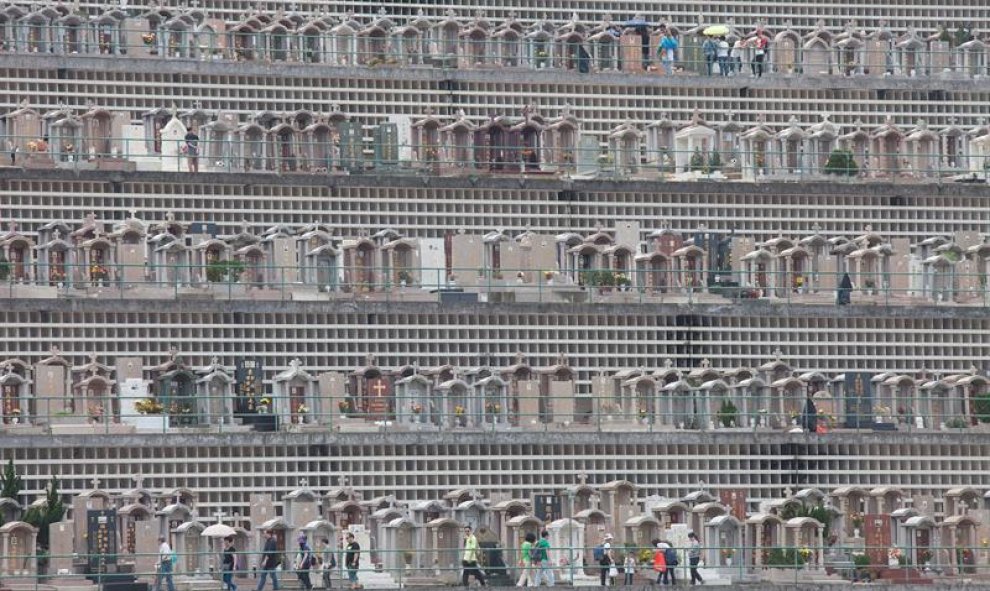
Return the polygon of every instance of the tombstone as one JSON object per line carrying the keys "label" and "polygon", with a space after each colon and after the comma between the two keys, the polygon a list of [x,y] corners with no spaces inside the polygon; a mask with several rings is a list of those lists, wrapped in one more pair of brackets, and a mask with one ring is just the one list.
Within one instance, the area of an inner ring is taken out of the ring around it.
{"label": "tombstone", "polygon": [[601,172],[600,150],[598,141],[596,137],[588,135],[580,136],[577,158],[577,174],[594,176]]}
{"label": "tombstone", "polygon": [[208,562],[210,555],[208,540],[201,535],[206,526],[197,521],[188,521],[175,528],[172,533],[173,549],[178,558],[174,572],[178,574],[195,575],[208,573]]}
{"label": "tombstone", "polygon": [[344,419],[347,415],[345,403],[349,404],[346,392],[346,377],[338,372],[325,372],[318,375],[319,403],[320,412],[317,418],[321,424],[338,424],[340,419]]}
{"label": "tombstone", "polygon": [[376,128],[374,132],[374,157],[375,159],[374,168],[386,170],[397,168],[399,161],[399,157],[398,126],[394,123],[383,123]]}
{"label": "tombstone", "polygon": [[844,411],[846,418],[845,424],[846,428],[869,428],[873,421],[873,409],[872,376],[865,372],[846,372],[843,391],[845,396]]}
{"label": "tombstone", "polygon": [[110,495],[106,492],[97,488],[99,484],[99,478],[93,478],[92,483],[94,488],[79,494],[72,498],[72,515],[74,526],[74,538],[80,546],[76,552],[85,552],[85,549],[81,547],[82,541],[88,539],[89,529],[88,517],[91,511],[98,511],[110,509],[111,505]]}
{"label": "tombstone", "polygon": [[198,395],[199,413],[206,417],[208,424],[232,424],[234,413],[234,378],[230,376],[225,367],[219,363],[219,359],[215,356],[211,359],[211,364],[197,371],[200,377],[196,380],[196,388]]}
{"label": "tombstone", "polygon": [[172,117],[161,130],[161,164],[162,170],[169,171],[183,171],[182,167],[181,148],[184,144],[184,139],[187,133],[187,127],[177,118],[174,109]]}
{"label": "tombstone", "polygon": [[342,167],[349,172],[355,173],[363,171],[364,165],[363,147],[360,127],[357,123],[350,121],[341,121],[338,125],[340,137],[340,155]]}
{"label": "tombstone", "polygon": [[306,525],[321,518],[321,497],[307,487],[307,483],[304,479],[299,488],[289,493],[283,497],[283,512],[284,518],[295,531],[299,531]]}
{"label": "tombstone", "polygon": [[145,576],[153,583],[155,568],[158,559],[158,550],[160,543],[158,539],[161,534],[158,524],[153,520],[146,520],[135,524],[135,540],[134,573]]}
{"label": "tombstone", "polygon": [[22,521],[13,521],[0,526],[0,573],[5,579],[18,578],[32,578],[38,573],[37,566],[36,546],[38,530],[31,525]]}
{"label": "tombstone", "polygon": [[[86,546],[85,551],[87,555],[88,572],[97,573],[106,573],[112,571],[112,565],[116,565],[118,556],[117,521],[117,514],[116,509],[108,508],[90,509],[86,511]],[[79,515],[74,512],[74,518],[78,519]]]}
{"label": "tombstone", "polygon": [[290,363],[290,368],[276,375],[273,380],[275,414],[294,424],[304,424],[313,421],[317,395],[317,379],[310,374],[301,369],[299,359],[293,359]]}
{"label": "tombstone", "polygon": [[510,587],[515,582],[509,576],[503,553],[503,547],[496,532],[481,525],[476,530],[475,534],[478,541],[481,558],[480,563],[486,574],[486,581],[488,585],[500,587]]}
{"label": "tombstone", "polygon": [[573,585],[575,580],[582,579],[591,579],[584,574],[583,548],[585,548],[585,525],[570,518],[562,518],[551,522],[547,527],[551,549],[549,557],[552,565],[559,565],[560,579]]}
{"label": "tombstone", "polygon": [[60,575],[73,574],[73,555],[76,551],[74,547],[74,528],[72,520],[65,520],[49,525],[49,558],[48,575]]}
{"label": "tombstone", "polygon": [[72,401],[68,394],[66,385],[67,379],[67,362],[59,356],[56,348],[52,357],[37,364],[34,369],[36,411],[40,419],[50,423],[64,422],[66,415],[72,408]]}

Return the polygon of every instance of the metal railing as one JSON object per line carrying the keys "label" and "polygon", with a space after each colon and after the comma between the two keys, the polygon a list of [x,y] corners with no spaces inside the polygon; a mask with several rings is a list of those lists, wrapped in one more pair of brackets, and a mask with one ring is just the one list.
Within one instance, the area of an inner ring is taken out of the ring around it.
{"label": "metal railing", "polygon": [[[649,260],[636,263],[636,268],[465,268],[341,266],[338,257],[329,257],[319,264],[295,266],[270,265],[261,254],[256,258],[239,257],[194,264],[184,262],[132,264],[114,262],[116,245],[97,251],[101,259],[88,264],[64,262],[76,256],[95,256],[78,249],[35,253],[43,259],[31,261],[22,249],[7,255],[26,258],[10,261],[0,252],[0,297],[29,299],[99,294],[104,298],[129,299],[174,299],[193,296],[229,300],[257,298],[259,293],[276,300],[463,303],[516,303],[614,304],[715,303],[757,301],[793,305],[947,306],[990,307],[990,261],[974,254],[965,255],[950,251],[938,263],[924,263],[917,272],[887,272],[878,257],[876,267],[838,272],[813,270],[814,254],[753,258],[720,270],[707,269],[701,259],[654,252]],[[197,245],[182,243],[177,260],[186,261],[198,257]],[[967,272],[959,268],[964,262],[977,271]],[[793,271],[772,271],[790,265]]]}
{"label": "metal railing", "polygon": [[[530,558],[522,552],[522,534],[507,544],[484,544],[476,553],[476,563],[489,585],[511,586],[517,582],[594,586],[602,581],[607,586],[691,580],[693,574],[709,580],[790,583],[833,581],[914,583],[938,581],[949,582],[987,573],[990,554],[986,541],[942,545],[932,541],[879,547],[866,545],[862,538],[853,538],[851,530],[825,545],[817,541],[755,545],[741,540],[757,531],[747,525],[712,532],[740,541],[716,546],[706,544],[690,550],[685,531],[661,531],[651,525],[630,528],[628,537],[639,542],[611,542],[611,547],[574,545],[574,539],[591,531],[591,525],[579,524],[579,532],[569,529],[554,533],[545,559]],[[198,550],[173,551],[169,562],[159,554],[126,550],[65,554],[18,552],[18,548],[3,558],[5,582],[17,583],[19,590],[91,581],[98,584],[135,580],[148,582],[155,589],[166,589],[169,583],[212,580],[256,586],[260,578],[277,577],[283,585],[309,584],[317,588],[341,587],[348,582],[394,586],[455,585],[475,576],[472,564],[464,562],[463,541],[453,524],[444,534],[451,538],[449,546],[430,549],[412,546],[360,548],[357,565],[349,561],[344,542],[332,527],[314,535],[331,539],[329,547],[307,535],[313,557],[308,568],[301,568],[305,555],[292,545],[296,529],[276,530],[277,552],[270,558],[252,538],[260,534],[241,529],[234,536],[234,568],[224,565],[220,538],[199,538],[199,529],[190,529],[193,534],[170,533],[169,539]],[[781,526],[774,536],[820,536],[821,525],[793,531]],[[671,546],[678,560],[674,566],[656,558],[661,543]],[[886,525],[902,534],[916,532],[895,519]],[[29,543],[28,534],[15,527],[9,537],[18,542]],[[948,529],[939,524],[923,529],[931,537]],[[409,532],[415,537],[426,525],[412,525]],[[119,539],[119,546],[135,543]],[[114,516],[119,527],[122,516]],[[837,524],[825,524],[834,531]],[[254,552],[246,547],[258,545]]]}
{"label": "metal railing", "polygon": [[660,31],[651,29],[623,34],[624,27],[616,26],[608,35],[596,35],[590,40],[574,32],[559,39],[515,36],[504,38],[460,36],[459,32],[434,34],[411,27],[401,28],[402,34],[360,35],[355,32],[337,33],[309,25],[296,31],[275,27],[269,31],[257,31],[243,23],[229,23],[223,33],[209,26],[193,31],[187,23],[130,28],[119,22],[94,25],[62,25],[16,22],[6,25],[0,37],[0,53],[114,56],[211,61],[282,62],[339,66],[394,67],[558,69],[583,73],[610,72],[716,75],[725,74],[901,77],[922,77],[954,75],[977,78],[990,75],[990,59],[981,47],[964,45],[968,38],[918,42],[923,46],[900,48],[891,41],[871,44],[865,37],[861,48],[830,46],[823,39],[809,46],[797,36],[779,41],[768,38],[765,49],[759,50],[752,37],[744,39],[744,45],[735,48],[736,37],[728,34],[730,48],[706,47],[706,36],[681,35],[668,68],[659,57]]}
{"label": "metal railing", "polygon": [[192,173],[357,174],[369,171],[450,176],[478,174],[592,176],[626,179],[739,181],[804,180],[916,182],[952,180],[986,183],[990,175],[990,141],[968,141],[927,131],[923,142],[895,140],[881,142],[865,131],[855,138],[819,142],[808,139],[808,128],[770,130],[767,140],[747,141],[739,134],[675,138],[674,134],[648,129],[645,148],[642,139],[602,141],[600,134],[575,135],[566,141],[533,129],[521,132],[493,124],[442,139],[438,130],[414,143],[384,131],[389,124],[364,130],[350,124],[315,124],[305,117],[278,125],[276,119],[263,125],[245,124],[232,132],[182,114],[187,124],[203,135],[187,141],[185,125],[178,129],[176,137],[161,137],[169,117],[162,118],[148,137],[114,137],[94,127],[92,132],[64,120],[52,120],[41,136],[2,136],[6,164],[35,168],[67,168],[77,170],[167,170]]}
{"label": "metal railing", "polygon": [[848,431],[990,433],[990,390],[983,379],[965,387],[943,384],[938,380],[909,387],[877,384],[873,394],[831,388],[823,384],[742,387],[714,377],[665,383],[648,374],[629,378],[607,377],[606,387],[617,393],[602,395],[581,391],[584,385],[567,379],[565,388],[534,387],[535,394],[523,393],[512,385],[497,387],[478,380],[440,382],[427,378],[414,385],[397,377],[393,384],[381,383],[363,393],[332,393],[314,387],[286,394],[269,379],[270,393],[243,394],[233,384],[233,378],[193,386],[191,369],[187,376],[155,381],[156,392],[139,399],[103,380],[73,379],[64,396],[50,396],[7,382],[0,396],[0,426],[15,434],[94,434],[161,433],[186,430],[215,433],[262,431],[335,432],[373,429],[378,432],[430,431],[472,433],[554,431],[643,433],[693,431],[736,433],[772,432],[817,435]]}

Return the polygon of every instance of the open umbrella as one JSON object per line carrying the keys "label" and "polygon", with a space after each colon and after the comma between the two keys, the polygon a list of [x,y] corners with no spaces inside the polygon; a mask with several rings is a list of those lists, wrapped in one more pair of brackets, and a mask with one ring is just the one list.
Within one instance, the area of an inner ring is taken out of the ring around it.
{"label": "open umbrella", "polygon": [[705,28],[701,33],[706,36],[726,36],[729,32],[729,28],[724,25],[715,25]]}
{"label": "open umbrella", "polygon": [[222,523],[218,523],[209,526],[204,529],[201,534],[202,537],[219,538],[224,538],[236,535],[237,532],[231,527]]}

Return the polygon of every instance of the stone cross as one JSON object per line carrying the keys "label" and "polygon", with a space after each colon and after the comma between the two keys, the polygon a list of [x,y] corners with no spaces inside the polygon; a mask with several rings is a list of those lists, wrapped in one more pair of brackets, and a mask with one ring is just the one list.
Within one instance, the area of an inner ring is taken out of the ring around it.
{"label": "stone cross", "polygon": [[99,486],[100,480],[98,477],[94,477],[91,481],[93,485],[93,490],[99,490]]}
{"label": "stone cross", "polygon": [[222,523],[224,515],[226,514],[221,510],[223,509],[217,509],[217,510],[214,514],[214,515],[217,519],[217,523]]}
{"label": "stone cross", "polygon": [[132,479],[135,484],[135,489],[142,489],[143,487],[143,481],[144,477],[140,474],[137,474],[132,477]]}
{"label": "stone cross", "polygon": [[307,488],[309,484],[308,479],[304,478],[302,478],[299,483],[300,484],[300,488]]}
{"label": "stone cross", "polygon": [[586,484],[588,477],[587,473],[583,472],[582,472],[578,474],[577,478],[581,486],[587,485]]}

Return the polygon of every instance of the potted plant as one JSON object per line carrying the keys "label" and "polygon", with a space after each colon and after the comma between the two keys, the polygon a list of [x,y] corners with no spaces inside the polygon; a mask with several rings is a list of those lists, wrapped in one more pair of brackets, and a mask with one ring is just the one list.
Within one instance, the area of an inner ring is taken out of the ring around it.
{"label": "potted plant", "polygon": [[727,566],[732,566],[732,561],[734,554],[734,550],[730,548],[724,548],[721,552],[723,559],[724,564]]}
{"label": "potted plant", "polygon": [[293,418],[297,424],[302,424],[306,422],[306,418],[310,410],[305,404],[301,404],[296,408],[296,412]]}
{"label": "potted plant", "polygon": [[457,426],[465,426],[465,416],[466,410],[464,406],[460,405],[455,405],[453,411],[454,409],[455,420]]}
{"label": "potted plant", "polygon": [[20,408],[15,408],[8,410],[7,414],[9,418],[10,424],[19,424],[21,412]]}
{"label": "potted plant", "polygon": [[338,408],[341,414],[346,417],[346,415],[352,412],[352,406],[350,401],[346,399],[338,401]]}
{"label": "potted plant", "polygon": [[103,405],[97,403],[93,403],[88,406],[87,412],[89,419],[91,423],[96,423],[102,421],[104,414],[104,409]]}
{"label": "potted plant", "polygon": [[410,409],[414,418],[414,422],[419,423],[420,421],[420,416],[423,411],[423,405],[417,402],[413,402]]}
{"label": "potted plant", "polygon": [[266,414],[270,412],[271,403],[271,399],[267,397],[262,397],[259,401],[256,411],[260,414]]}
{"label": "potted plant", "polygon": [[402,269],[398,272],[397,276],[401,287],[405,287],[413,284],[413,278],[411,273],[407,270]]}

